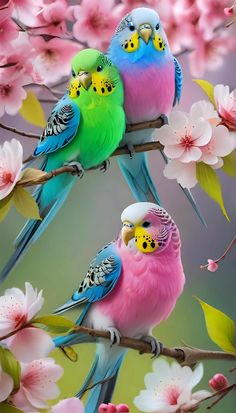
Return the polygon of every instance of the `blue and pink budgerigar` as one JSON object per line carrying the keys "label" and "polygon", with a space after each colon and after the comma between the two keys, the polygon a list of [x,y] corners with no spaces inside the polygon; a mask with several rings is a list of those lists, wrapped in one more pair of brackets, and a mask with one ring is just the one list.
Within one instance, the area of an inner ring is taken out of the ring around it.
{"label": "blue and pink budgerigar", "polygon": [[[134,9],[123,18],[118,26],[112,39],[107,53],[109,57],[118,68],[120,72],[124,86],[124,105],[127,122],[131,124],[154,120],[161,116],[165,122],[173,106],[180,100],[183,80],[181,67],[178,61],[171,53],[166,35],[157,12],[149,8],[142,7]],[[126,155],[118,157],[118,162],[124,177],[137,201],[150,201],[160,203],[160,199],[150,174],[145,153],[139,153],[132,156]],[[120,145],[126,144],[132,151],[133,146],[150,141],[153,129],[126,133]],[[193,207],[204,224],[205,222],[197,207],[195,200],[189,190],[181,187]],[[162,152],[165,162],[169,161]]]}
{"label": "blue and pink budgerigar", "polygon": [[[92,262],[84,279],[69,301],[55,311],[60,313],[74,307],[82,308],[82,312],[77,320],[77,324],[100,330],[109,330],[113,347],[108,340],[98,339],[96,346],[96,354],[94,362],[89,374],[77,396],[81,397],[88,387],[96,383],[105,382],[96,386],[91,390],[86,407],[86,413],[95,413],[100,403],[108,403],[111,399],[121,364],[126,353],[124,348],[117,346],[121,336],[143,339],[151,343],[154,354],[158,355],[160,351],[160,344],[151,334],[153,327],[168,318],[175,306],[176,302],[184,287],[185,277],[181,257],[181,243],[178,228],[168,213],[161,207],[154,203],[140,202],[131,205],[124,210],[121,216],[122,224],[122,229],[117,239],[108,244],[100,251]],[[85,342],[95,342],[96,338],[83,333],[71,333],[65,336],[61,336],[54,339],[56,347],[63,347]]]}

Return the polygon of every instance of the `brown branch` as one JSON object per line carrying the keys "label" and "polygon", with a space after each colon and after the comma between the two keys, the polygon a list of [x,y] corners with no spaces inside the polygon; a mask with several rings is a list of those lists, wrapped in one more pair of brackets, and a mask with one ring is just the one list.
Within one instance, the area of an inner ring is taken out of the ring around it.
{"label": "brown branch", "polygon": [[37,139],[39,139],[39,135],[31,133],[20,131],[15,128],[9,126],[4,124],[0,123],[0,128],[2,128],[6,130],[10,131],[16,134],[26,137]]}
{"label": "brown branch", "polygon": [[[192,347],[185,346],[181,347],[172,348],[162,347],[161,355],[176,359],[180,363],[184,365],[193,365],[197,362],[201,360],[227,360],[229,361],[236,360],[236,355],[219,351],[212,351],[204,350]],[[131,338],[127,337],[121,337],[120,341],[119,346],[136,350],[141,354],[148,353],[152,353],[151,344],[145,341]],[[78,326],[74,328],[74,332],[81,332],[86,333],[91,336],[99,338],[110,339],[110,333],[106,331],[102,330],[96,330],[83,326]]]}
{"label": "brown branch", "polygon": [[[212,260],[216,263],[217,263],[226,257],[226,256],[230,251],[234,245],[235,243],[236,245],[236,236],[235,236],[230,243],[223,254],[218,258],[214,260]],[[204,264],[206,265],[202,265],[201,264],[200,269],[203,270],[207,268],[209,264]]]}

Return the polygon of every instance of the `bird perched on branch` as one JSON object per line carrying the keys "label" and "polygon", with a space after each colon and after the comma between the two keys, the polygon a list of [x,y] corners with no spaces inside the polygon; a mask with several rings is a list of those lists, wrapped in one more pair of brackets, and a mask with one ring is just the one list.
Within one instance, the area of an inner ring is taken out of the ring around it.
{"label": "bird perched on branch", "polygon": [[[66,163],[74,166],[76,174],[83,175],[83,168],[88,168],[102,164],[119,145],[125,130],[125,117],[123,107],[123,85],[117,69],[110,59],[100,52],[94,49],[86,49],[81,51],[72,60],[72,79],[70,83],[69,90],[54,107],[48,120],[46,127],[34,152],[34,157],[43,156],[43,163],[41,167],[44,171],[52,171]],[[42,220],[29,220],[16,239],[16,249],[0,275],[0,280],[3,280],[34,241],[38,239],[52,220],[67,197],[76,179],[72,174],[63,174],[55,178],[39,188],[35,195],[39,208]]]}
{"label": "bird perched on branch", "polygon": [[[185,281],[180,252],[181,246],[178,228],[167,212],[161,207],[153,203],[141,202],[130,205],[124,210],[121,216],[123,226],[119,236],[116,240],[108,244],[100,251],[92,262],[86,275],[79,288],[66,303],[57,309],[55,313],[60,313],[77,306],[82,306],[82,312],[77,321],[77,325],[82,325],[96,329],[109,331],[112,343],[119,344],[120,336],[128,336],[133,338],[144,339],[151,343],[153,352],[156,356],[160,353],[161,345],[151,334],[152,328],[168,317],[174,308],[177,300],[183,289]],[[117,378],[126,350],[116,345],[111,346],[109,342],[103,339],[98,339],[95,360],[88,376],[77,397],[81,397],[89,386],[99,383],[91,390],[86,407],[86,413],[95,413],[101,402],[108,403],[111,399]],[[94,342],[95,338],[82,333],[71,333],[65,336],[61,336],[54,339],[55,345],[63,347],[85,342]]]}
{"label": "bird perched on branch", "polygon": [[[149,8],[140,7],[133,10],[121,20],[110,43],[107,54],[119,70],[124,84],[125,99],[124,104],[127,122],[131,124],[157,119],[161,115],[165,123],[173,106],[180,100],[183,80],[181,67],[178,61],[171,53],[166,35],[157,12]],[[133,195],[137,201],[150,201],[160,203],[160,199],[150,174],[145,153],[139,153],[132,156],[123,155],[118,158],[118,162],[123,175],[126,180]],[[154,130],[149,129],[126,134],[121,144],[129,147],[132,155],[133,145],[141,144],[151,140],[151,136]],[[205,225],[205,222],[190,191],[181,187],[196,212]],[[161,151],[165,162],[169,162],[165,154]]]}

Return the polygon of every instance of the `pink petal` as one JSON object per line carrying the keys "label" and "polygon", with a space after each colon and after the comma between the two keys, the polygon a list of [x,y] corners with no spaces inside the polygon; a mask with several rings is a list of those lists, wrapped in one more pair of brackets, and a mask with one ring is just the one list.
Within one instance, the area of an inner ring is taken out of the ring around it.
{"label": "pink petal", "polygon": [[[7,399],[10,393],[12,392],[13,388],[13,380],[9,375],[2,371],[0,371],[0,402],[1,402]],[[1,365],[0,368],[1,370]]]}
{"label": "pink petal", "polygon": [[11,337],[11,340],[9,344],[9,348],[20,361],[25,362],[30,362],[33,360],[41,358],[47,356],[54,348],[54,344],[50,336],[44,331],[40,329],[32,327],[28,327],[30,328],[25,328],[17,333]]}
{"label": "pink petal", "polygon": [[218,264],[214,261],[212,259],[208,259],[208,264],[207,268],[210,272],[214,272],[217,271],[218,267]]}
{"label": "pink petal", "polygon": [[178,144],[180,139],[179,135],[168,125],[163,125],[156,133],[156,139],[160,141],[163,145],[171,145]]}
{"label": "pink petal", "polygon": [[73,397],[74,398],[69,398],[61,401],[57,404],[52,407],[51,409],[51,413],[84,413],[84,408],[83,404],[80,400],[80,399]]}
{"label": "pink petal", "polygon": [[217,156],[222,156],[222,157],[226,156],[232,152],[234,148],[234,137],[228,130],[225,126],[221,125],[218,126],[213,128],[213,136],[211,141],[210,142],[213,146],[213,153]]}
{"label": "pink petal", "polygon": [[203,119],[200,119],[196,122],[196,126],[192,129],[192,136],[194,140],[194,144],[197,146],[201,146],[205,145],[210,141],[212,134],[212,130],[211,126],[209,122]]}
{"label": "pink petal", "polygon": [[184,146],[180,145],[169,145],[164,147],[164,152],[168,158],[172,159],[176,159],[181,157],[183,154],[185,150]]}

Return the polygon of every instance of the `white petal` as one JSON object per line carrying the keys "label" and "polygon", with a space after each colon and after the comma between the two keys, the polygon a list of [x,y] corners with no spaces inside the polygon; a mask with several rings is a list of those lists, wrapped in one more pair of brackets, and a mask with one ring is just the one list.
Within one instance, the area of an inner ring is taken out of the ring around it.
{"label": "white petal", "polygon": [[182,131],[188,124],[189,123],[187,114],[183,113],[185,112],[177,111],[172,111],[169,117],[169,124],[172,129],[176,131]]}
{"label": "white petal", "polygon": [[199,363],[195,368],[193,372],[191,380],[189,384],[191,387],[192,388],[193,388],[199,383],[203,376],[204,372],[203,363]]}
{"label": "white petal", "polygon": [[205,399],[207,397],[211,396],[212,394],[212,393],[206,390],[200,390],[192,394],[192,398],[198,401]]}
{"label": "white petal", "polygon": [[177,401],[178,405],[182,406],[180,405],[187,403],[191,400],[191,389],[188,387],[186,387],[181,393]]}
{"label": "white petal", "polygon": [[213,136],[210,142],[213,146],[213,153],[217,156],[222,156],[222,157],[226,156],[233,151],[234,147],[234,137],[231,135],[226,127],[222,125],[213,128]]}
{"label": "white petal", "polygon": [[179,159],[181,162],[188,163],[190,162],[199,160],[201,158],[202,154],[201,150],[197,147],[193,146],[189,148],[188,148]]}
{"label": "white petal", "polygon": [[162,412],[166,411],[164,410],[167,405],[168,404],[164,401],[157,401],[153,392],[146,390],[142,391],[141,391],[139,396],[135,397],[133,401],[134,405],[140,410],[147,413],[152,412],[159,413],[157,412]]}
{"label": "white petal", "polygon": [[168,158],[172,159],[176,159],[182,156],[185,150],[184,146],[180,145],[169,145],[164,147],[164,152]]}
{"label": "white petal", "polygon": [[42,296],[42,292],[41,290],[38,294],[37,291],[38,290],[34,290],[31,284],[27,282],[25,284],[25,288],[26,294],[25,292],[26,297],[27,317],[27,321],[31,320],[39,311],[42,307],[44,302],[44,300]]}
{"label": "white petal", "polygon": [[194,144],[197,146],[201,146],[205,145],[210,141],[212,134],[212,129],[210,123],[204,119],[203,120],[202,118],[197,121],[196,125],[192,130],[192,136],[194,140]]}
{"label": "white petal", "polygon": [[160,141],[163,145],[171,145],[179,143],[179,141],[180,139],[178,134],[174,132],[176,131],[173,129],[168,125],[163,125],[156,133],[156,139]]}
{"label": "white petal", "polygon": [[69,398],[61,401],[55,405],[51,407],[51,413],[75,413],[84,413],[84,407],[82,402],[78,398],[74,397],[73,398]]}
{"label": "white petal", "polygon": [[196,102],[191,106],[190,113],[190,117],[196,119],[201,118],[201,117],[207,120],[210,119],[216,118],[219,119],[218,113],[217,112],[214,108],[213,104],[210,102],[205,100],[201,100],[201,101]]}

